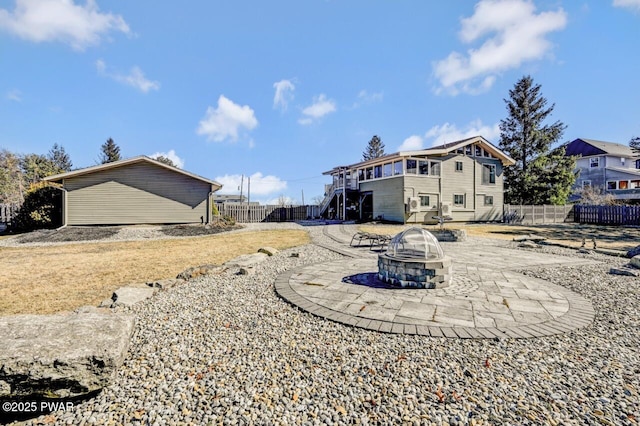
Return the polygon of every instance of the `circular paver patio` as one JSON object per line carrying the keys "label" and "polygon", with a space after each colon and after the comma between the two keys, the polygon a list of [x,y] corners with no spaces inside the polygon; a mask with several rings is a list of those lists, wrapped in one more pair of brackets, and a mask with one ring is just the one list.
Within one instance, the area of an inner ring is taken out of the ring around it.
{"label": "circular paver patio", "polygon": [[310,313],[348,325],[381,332],[415,334],[438,337],[465,338],[529,338],[565,333],[586,326],[593,320],[594,311],[590,302],[578,294],[563,287],[513,271],[523,266],[579,264],[585,261],[501,247],[492,247],[488,256],[488,248],[476,243],[447,243],[444,250],[454,258],[453,284],[443,289],[408,289],[392,288],[377,279],[377,261],[374,253],[339,247],[335,248],[350,257],[334,262],[310,265],[281,274],[275,284],[277,293],[291,303]]}

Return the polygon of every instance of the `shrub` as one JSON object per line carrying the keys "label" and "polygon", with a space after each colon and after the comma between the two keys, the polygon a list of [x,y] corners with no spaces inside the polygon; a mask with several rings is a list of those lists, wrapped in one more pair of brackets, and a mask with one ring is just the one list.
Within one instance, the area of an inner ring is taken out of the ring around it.
{"label": "shrub", "polygon": [[17,215],[12,222],[12,229],[19,232],[26,232],[38,229],[47,229],[56,228],[62,225],[62,195],[59,189],[47,183],[38,183],[32,185],[26,193],[24,202],[20,208]]}

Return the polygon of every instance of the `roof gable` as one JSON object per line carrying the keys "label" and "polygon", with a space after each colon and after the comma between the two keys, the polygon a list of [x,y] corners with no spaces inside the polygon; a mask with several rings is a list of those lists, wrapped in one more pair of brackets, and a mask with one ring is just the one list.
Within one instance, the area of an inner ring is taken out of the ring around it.
{"label": "roof gable", "polygon": [[431,156],[446,155],[468,145],[476,143],[482,146],[488,151],[501,161],[503,165],[507,166],[515,164],[515,161],[505,153],[481,136],[472,137],[421,150],[406,151],[402,151],[386,155],[369,160],[356,163],[345,166],[341,166],[335,167],[331,170],[322,173],[328,175],[336,173],[345,169],[354,169],[366,165],[393,160],[411,156]]}
{"label": "roof gable", "polygon": [[42,180],[50,182],[60,182],[66,179],[89,174],[122,167],[143,162],[152,164],[156,166],[164,168],[173,172],[178,173],[209,184],[215,187],[215,191],[219,190],[222,186],[222,184],[178,168],[170,166],[166,164],[150,158],[146,156],[138,156],[126,159],[98,165],[63,173],[46,177]]}
{"label": "roof gable", "polygon": [[611,142],[607,142],[590,139],[578,138],[566,145],[566,155],[571,156],[575,155],[584,157],[600,155],[612,155],[630,158],[637,157],[628,146]]}

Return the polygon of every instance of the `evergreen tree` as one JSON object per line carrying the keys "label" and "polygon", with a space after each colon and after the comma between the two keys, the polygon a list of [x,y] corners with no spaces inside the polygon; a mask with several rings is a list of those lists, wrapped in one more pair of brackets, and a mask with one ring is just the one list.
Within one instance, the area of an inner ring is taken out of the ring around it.
{"label": "evergreen tree", "polygon": [[120,151],[120,147],[114,142],[112,138],[109,138],[101,147],[101,156],[100,158],[101,164],[104,164],[117,161],[121,159]]}
{"label": "evergreen tree", "polygon": [[155,157],[155,160],[173,167],[177,167],[171,159],[162,155],[157,155],[159,156]]}
{"label": "evergreen tree", "polygon": [[633,137],[629,142],[629,146],[635,154],[636,154],[640,155],[640,137]]}
{"label": "evergreen tree", "polygon": [[56,173],[61,173],[70,171],[72,168],[72,163],[70,158],[63,147],[55,143],[51,149],[48,154],[48,158],[52,163],[56,170],[57,169]]}
{"label": "evergreen tree", "polygon": [[20,162],[20,166],[26,186],[28,187],[41,181],[44,178],[59,173],[60,171],[55,165],[47,156],[38,154],[26,154],[21,157]]}
{"label": "evergreen tree", "polygon": [[509,93],[510,97],[504,100],[507,105],[508,117],[500,122],[500,148],[515,160],[515,165],[504,169],[505,202],[511,204],[564,204],[575,180],[574,170],[575,159],[565,159],[564,154],[564,147],[552,151],[551,146],[560,140],[566,127],[562,122],[557,121],[549,125],[543,123],[551,114],[555,105],[547,106],[547,100],[540,93],[541,86],[534,83],[530,76],[525,76],[518,81]]}
{"label": "evergreen tree", "polygon": [[378,136],[374,135],[368,144],[366,149],[363,153],[363,161],[365,161],[376,158],[381,157],[385,155],[384,150],[385,147],[384,144]]}

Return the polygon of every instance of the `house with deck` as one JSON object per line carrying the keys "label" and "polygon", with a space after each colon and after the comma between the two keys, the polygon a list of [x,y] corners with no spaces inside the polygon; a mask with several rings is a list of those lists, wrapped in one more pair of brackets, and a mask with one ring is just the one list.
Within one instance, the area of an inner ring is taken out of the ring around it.
{"label": "house with deck", "polygon": [[578,138],[566,145],[566,155],[577,156],[577,169],[579,173],[574,186],[574,191],[578,192],[585,187],[591,187],[599,190],[605,194],[610,194],[617,200],[640,200],[640,156],[632,151],[629,146],[611,142],[607,142],[590,139]]}
{"label": "house with deck", "polygon": [[444,216],[456,221],[500,221],[503,215],[504,185],[504,167],[514,164],[514,160],[480,135],[426,149],[414,151],[402,151],[366,161],[336,167],[322,174],[332,176],[332,183],[325,186],[325,198],[321,206],[321,213],[324,217],[349,220],[383,220],[401,223],[436,223],[438,216]]}

